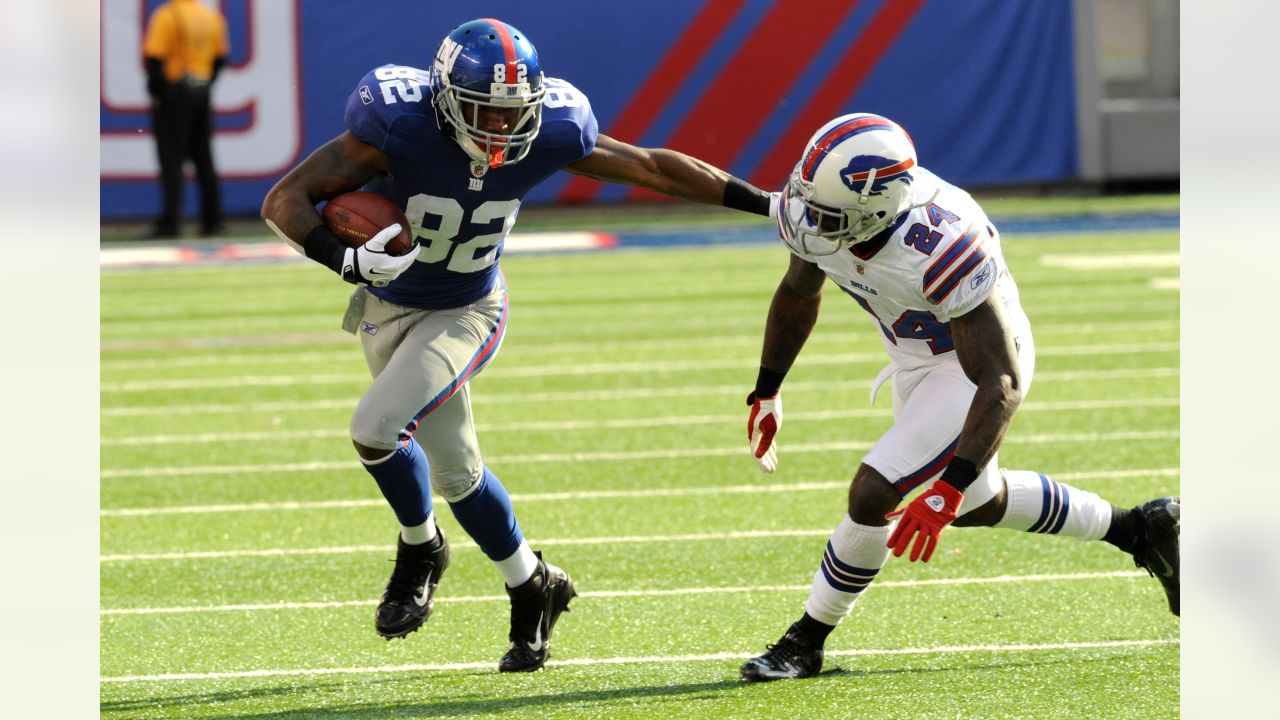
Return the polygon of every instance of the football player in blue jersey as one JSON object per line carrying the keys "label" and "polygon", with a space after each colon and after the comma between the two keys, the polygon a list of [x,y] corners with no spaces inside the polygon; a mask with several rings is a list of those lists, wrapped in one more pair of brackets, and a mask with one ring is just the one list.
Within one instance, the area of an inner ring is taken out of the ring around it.
{"label": "football player in blue jersey", "polygon": [[[389,640],[415,631],[431,615],[436,586],[450,561],[449,547],[433,516],[432,489],[446,500],[456,520],[499,569],[511,600],[510,647],[499,663],[500,671],[531,671],[544,667],[554,624],[577,592],[567,572],[544,561],[525,541],[506,490],[482,459],[472,421],[468,381],[496,356],[506,330],[507,292],[498,264],[525,194],[559,170],[646,188],[694,202],[719,205],[765,215],[770,213],[770,195],[704,162],[672,150],[639,148],[600,134],[587,97],[566,81],[543,76],[535,48],[521,31],[496,19],[477,19],[454,28],[440,44],[430,71],[395,65],[378,66],[359,82],[346,103],[346,131],[315,151],[269,190],[260,213],[269,226],[294,248],[355,285],[343,328],[359,334],[373,380],[354,412],[349,430],[357,453],[401,523],[395,567],[376,611],[375,630]],[[315,205],[340,193],[373,188],[402,207],[418,246],[410,253],[394,257],[383,248],[401,229],[392,224],[359,248],[347,248],[324,223]]]}

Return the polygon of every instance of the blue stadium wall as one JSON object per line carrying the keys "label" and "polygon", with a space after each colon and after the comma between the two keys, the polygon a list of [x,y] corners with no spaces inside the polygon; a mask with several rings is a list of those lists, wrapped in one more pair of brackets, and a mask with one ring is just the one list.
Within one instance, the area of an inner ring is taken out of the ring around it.
{"label": "blue stadium wall", "polygon": [[[523,30],[538,48],[545,73],[571,81],[589,97],[603,133],[637,144],[678,148],[768,188],[778,188],[816,127],[838,114],[860,110],[884,114],[900,122],[914,138],[922,164],[967,187],[1063,181],[1078,177],[1070,0],[708,0],[664,3],[627,0],[444,3],[419,1],[221,0],[232,33],[232,61],[215,91],[217,156],[228,214],[254,214],[272,183],[313,149],[343,131],[343,105],[355,82],[371,68],[387,62],[428,67],[438,42],[451,27],[475,17],[498,17]],[[138,43],[145,18],[157,0],[102,0],[101,213],[107,219],[141,218],[153,214],[159,203]],[[562,173],[530,194],[529,203],[644,200],[647,194]],[[197,206],[193,186],[185,196],[192,214]]]}

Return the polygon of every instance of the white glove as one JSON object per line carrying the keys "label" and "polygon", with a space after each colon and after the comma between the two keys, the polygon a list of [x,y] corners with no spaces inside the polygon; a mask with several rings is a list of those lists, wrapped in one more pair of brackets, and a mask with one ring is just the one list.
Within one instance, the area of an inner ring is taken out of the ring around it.
{"label": "white glove", "polygon": [[762,472],[773,473],[777,466],[777,447],[773,441],[782,423],[782,406],[780,392],[772,397],[760,399],[752,392],[747,399],[748,404],[752,407],[747,426],[747,433],[751,452]]}
{"label": "white glove", "polygon": [[416,259],[421,247],[416,245],[413,250],[403,255],[395,256],[386,253],[385,248],[388,241],[400,234],[401,226],[397,223],[382,230],[359,248],[348,248],[345,252],[341,274],[344,280],[355,284],[379,287],[385,286],[410,267]]}

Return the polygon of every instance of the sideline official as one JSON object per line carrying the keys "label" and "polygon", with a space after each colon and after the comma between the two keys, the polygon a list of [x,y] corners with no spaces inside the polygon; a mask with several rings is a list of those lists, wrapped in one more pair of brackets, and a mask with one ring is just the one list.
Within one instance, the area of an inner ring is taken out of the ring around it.
{"label": "sideline official", "polygon": [[178,237],[182,206],[184,162],[189,158],[194,165],[201,198],[201,236],[219,235],[222,230],[222,209],[220,189],[211,151],[212,121],[210,102],[211,85],[215,81],[229,54],[229,42],[225,18],[215,9],[196,0],[169,0],[156,8],[149,20],[143,43],[143,54],[151,105],[152,127],[157,149],[163,201],[161,213],[149,236],[156,238]]}

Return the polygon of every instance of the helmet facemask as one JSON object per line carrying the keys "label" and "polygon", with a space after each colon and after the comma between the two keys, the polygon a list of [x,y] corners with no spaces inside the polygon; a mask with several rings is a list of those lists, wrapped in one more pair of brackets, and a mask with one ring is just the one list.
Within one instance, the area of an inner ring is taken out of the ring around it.
{"label": "helmet facemask", "polygon": [[460,25],[446,36],[437,50],[431,73],[431,88],[441,130],[451,131],[460,146],[473,161],[473,172],[481,174],[484,168],[494,168],[515,163],[527,156],[540,130],[545,92],[543,75],[536,51],[524,35],[512,26],[491,18],[483,18]]}
{"label": "helmet facemask", "polygon": [[840,204],[824,203],[814,183],[804,180],[799,163],[790,177],[782,198],[784,210],[781,214],[789,243],[804,253],[814,256],[829,255],[871,239],[888,227],[903,213],[921,205],[913,205],[914,192],[911,186],[912,179],[908,174],[890,181],[894,187],[886,187],[872,195],[871,188],[875,181],[874,172],[857,196],[840,198]]}
{"label": "helmet facemask", "polygon": [[[543,100],[546,91],[539,77],[530,82],[512,84],[492,83],[487,93],[451,84],[445,76],[444,91],[436,95],[437,106],[447,122],[454,128],[458,142],[470,157],[493,168],[518,162],[527,155],[540,130]],[[492,112],[505,113],[507,132],[487,131],[486,115]]]}
{"label": "helmet facemask", "polygon": [[923,203],[915,203],[916,159],[915,148],[905,130],[883,116],[866,113],[853,113],[833,119],[817,130],[809,140],[800,161],[791,173],[783,195],[786,210],[780,214],[784,239],[795,249],[813,256],[829,255],[870,240],[891,227],[904,213],[932,202],[933,196]]}

